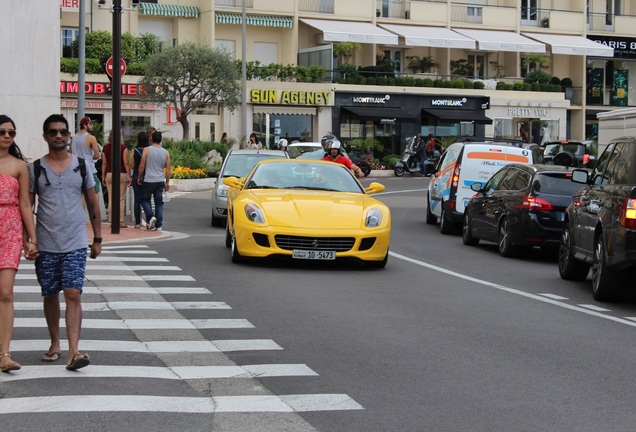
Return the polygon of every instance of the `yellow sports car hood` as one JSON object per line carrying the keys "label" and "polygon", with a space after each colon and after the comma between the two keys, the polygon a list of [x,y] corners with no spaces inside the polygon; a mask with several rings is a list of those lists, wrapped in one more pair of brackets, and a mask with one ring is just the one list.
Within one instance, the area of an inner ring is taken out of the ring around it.
{"label": "yellow sports car hood", "polygon": [[290,226],[296,228],[318,229],[325,228],[357,229],[364,225],[364,220],[367,210],[372,207],[382,209],[384,216],[382,226],[389,222],[388,209],[384,204],[365,194],[295,190],[258,190],[258,192],[245,193],[240,200],[243,205],[250,203],[258,205],[263,212],[267,223],[272,226]]}

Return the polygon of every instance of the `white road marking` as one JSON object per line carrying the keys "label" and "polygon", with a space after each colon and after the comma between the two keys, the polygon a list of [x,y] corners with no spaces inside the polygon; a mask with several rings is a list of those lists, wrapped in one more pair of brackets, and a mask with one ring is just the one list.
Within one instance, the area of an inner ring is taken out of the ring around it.
{"label": "white road marking", "polygon": [[116,254],[114,253],[120,254],[124,253],[129,254],[135,254],[152,255],[156,255],[159,253],[153,250],[125,250],[127,251],[113,250],[107,249],[102,251],[102,254]]}
{"label": "white road marking", "polygon": [[[82,350],[90,352],[119,352],[158,353],[170,353],[195,352],[206,353],[244,351],[282,350],[282,347],[270,339],[245,339],[204,341],[200,340],[192,341],[150,341],[146,342],[113,340],[86,340],[82,339],[80,343]],[[50,344],[50,340],[12,340],[11,347],[13,352],[43,351]],[[68,340],[60,340],[60,347],[62,351],[68,351]]]}
{"label": "white road marking", "polygon": [[546,293],[539,293],[539,295],[554,299],[555,300],[568,300],[568,298],[552,294]]}
{"label": "white road marking", "polygon": [[[83,293],[88,294],[212,294],[207,288],[197,287],[161,287],[155,288],[147,286],[140,286],[136,287],[128,286],[101,286],[97,287],[83,287]],[[41,293],[41,286],[24,286],[16,285],[14,288],[14,293]]]}
{"label": "white road marking", "polygon": [[[117,310],[169,310],[192,309],[206,310],[231,309],[231,307],[223,302],[156,302],[134,301],[125,302],[121,301],[116,301],[112,302],[85,302],[81,305],[84,312],[91,312]],[[14,302],[14,310],[42,310],[42,302]],[[66,310],[66,306],[64,302],[60,302],[60,306],[61,310]]]}
{"label": "white road marking", "polygon": [[603,308],[590,304],[579,304],[578,306],[588,309],[600,312],[609,312],[612,310],[604,308]]}
{"label": "white road marking", "polygon": [[[97,270],[120,271],[143,271],[147,270],[164,271],[182,271],[181,267],[175,266],[149,265],[142,266],[110,265],[104,265],[100,263],[91,263],[87,263],[86,272],[88,274],[93,271]],[[21,270],[35,270],[34,264],[27,264],[19,266]]]}
{"label": "white road marking", "polygon": [[140,277],[145,281],[197,281],[192,276],[186,275],[145,275]]}
{"label": "white road marking", "polygon": [[300,394],[296,395],[228,396],[218,396],[210,398],[169,397],[141,395],[86,395],[9,398],[0,399],[0,414],[68,412],[157,412],[202,413],[208,414],[216,413],[283,412],[303,412],[341,410],[359,410],[364,408],[345,394]]}
{"label": "white road marking", "polygon": [[[167,329],[217,329],[240,328],[254,328],[253,324],[244,319],[199,319],[195,320],[177,319],[130,319],[118,320],[96,319],[83,319],[82,324],[82,329],[112,329],[116,330]],[[47,328],[44,318],[15,318],[14,323],[14,328]],[[64,329],[65,325],[64,320],[60,320],[60,327]]]}
{"label": "white road marking", "polygon": [[[88,272],[86,274],[86,280],[93,281],[196,281],[192,276],[186,275],[144,275],[140,276],[136,275],[99,275]],[[16,280],[38,280],[35,274],[16,274]]]}
{"label": "white road marking", "polygon": [[388,252],[392,257],[442,273],[461,279],[486,286],[513,294],[532,299],[570,310],[594,316],[611,321],[633,327],[636,327],[636,323],[624,318],[615,317],[581,307],[568,304],[536,294],[529,293],[502,285],[480,279],[459,273],[421,261],[393,252]]}
{"label": "white road marking", "polygon": [[375,196],[381,195],[396,194],[404,193],[419,192],[425,192],[428,190],[426,189],[415,189],[411,190],[407,190],[391,191],[386,191],[378,193],[372,194]]}
{"label": "white road marking", "polygon": [[190,366],[168,367],[130,366],[112,366],[92,365],[88,368],[82,369],[80,373],[70,373],[65,368],[42,365],[33,365],[20,374],[0,374],[0,382],[4,382],[52,378],[69,378],[73,377],[92,378],[144,378],[173,380],[204,379],[249,378],[299,376],[317,376],[317,373],[304,364],[266,364],[262,365],[230,366]]}

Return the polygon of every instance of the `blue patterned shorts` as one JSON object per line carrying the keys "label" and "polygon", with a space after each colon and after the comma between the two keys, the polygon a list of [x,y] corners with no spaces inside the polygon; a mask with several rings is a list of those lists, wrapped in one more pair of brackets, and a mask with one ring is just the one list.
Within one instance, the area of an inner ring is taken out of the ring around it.
{"label": "blue patterned shorts", "polygon": [[41,252],[35,263],[37,279],[42,288],[42,297],[47,297],[55,295],[65,289],[78,289],[82,292],[85,274],[87,255],[87,249],[79,249],[66,253],[55,253]]}

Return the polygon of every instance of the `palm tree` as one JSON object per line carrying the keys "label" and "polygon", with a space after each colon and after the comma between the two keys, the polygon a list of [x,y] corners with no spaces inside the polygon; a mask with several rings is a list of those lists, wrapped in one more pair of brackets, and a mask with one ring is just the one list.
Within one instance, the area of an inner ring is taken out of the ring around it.
{"label": "palm tree", "polygon": [[440,67],[440,64],[434,60],[433,56],[418,57],[420,56],[413,56],[410,60],[408,67],[411,70],[415,73],[422,72],[422,73],[426,72],[430,72],[430,70],[434,68],[436,69]]}
{"label": "palm tree", "polygon": [[529,55],[523,59],[522,64],[528,68],[528,71],[538,70],[542,69],[544,63],[550,63],[550,58],[544,55],[537,53]]}
{"label": "palm tree", "polygon": [[356,42],[341,42],[336,45],[334,49],[334,54],[342,59],[344,64],[348,64],[351,58],[356,52],[361,52],[362,48],[361,44]]}

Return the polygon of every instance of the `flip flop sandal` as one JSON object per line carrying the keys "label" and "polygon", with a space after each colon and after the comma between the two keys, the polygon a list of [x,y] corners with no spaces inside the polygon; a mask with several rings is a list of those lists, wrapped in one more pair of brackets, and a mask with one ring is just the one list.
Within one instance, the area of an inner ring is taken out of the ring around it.
{"label": "flip flop sandal", "polygon": [[83,357],[79,357],[78,358],[79,354],[77,354],[73,356],[71,363],[66,366],[66,370],[74,371],[87,366],[90,364],[90,360],[87,358]]}
{"label": "flip flop sandal", "polygon": [[[19,370],[21,369],[21,365],[20,364],[16,362],[11,360],[8,365],[4,367],[0,367],[0,372],[7,373],[11,371]],[[11,357],[10,353],[6,352],[2,353],[0,353],[0,359],[6,357],[10,359],[11,359]]]}
{"label": "flip flop sandal", "polygon": [[48,353],[50,352],[45,353],[45,354],[41,360],[43,362],[53,362],[58,361],[61,355],[61,351],[58,351],[56,352]]}

